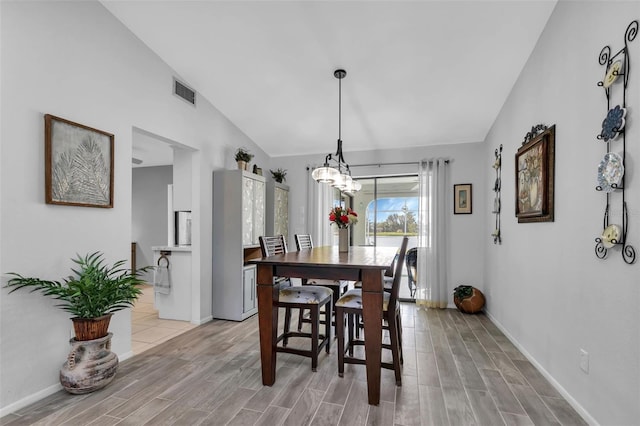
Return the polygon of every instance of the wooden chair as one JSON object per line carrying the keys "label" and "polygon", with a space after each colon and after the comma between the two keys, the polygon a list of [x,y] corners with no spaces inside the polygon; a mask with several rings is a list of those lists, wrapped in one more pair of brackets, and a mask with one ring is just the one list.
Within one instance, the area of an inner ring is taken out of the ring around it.
{"label": "wooden chair", "polygon": [[[347,292],[349,281],[342,280],[320,279],[311,278],[307,279],[302,279],[302,285],[317,285],[331,288],[334,293],[334,304],[343,293]],[[307,234],[295,234],[295,238],[297,249],[298,251],[313,248],[313,244],[311,236]]]}
{"label": "wooden chair", "polygon": [[[336,330],[338,345],[338,368],[339,376],[343,377],[345,363],[356,364],[366,364],[364,359],[354,357],[353,348],[357,345],[364,345],[364,340],[360,340],[354,336],[354,329],[360,326],[357,318],[362,316],[362,290],[357,288],[349,291],[339,299],[335,306]],[[400,248],[395,266],[394,278],[391,292],[383,292],[383,321],[387,324],[383,324],[383,328],[389,331],[390,344],[382,344],[382,348],[391,350],[392,356],[392,363],[383,362],[381,367],[394,370],[397,385],[401,386],[401,373],[400,368],[402,361],[401,317],[398,296],[404,259],[408,242],[408,237],[404,237]],[[348,340],[345,346],[345,313],[347,317]]]}
{"label": "wooden chair", "polygon": [[[391,292],[394,278],[394,274],[395,268],[399,255],[399,250],[395,256],[392,263],[390,269],[385,272],[383,279],[384,291]],[[355,288],[361,288],[362,285],[362,281],[357,281],[354,285]]]}
{"label": "wooden chair", "polygon": [[[284,280],[291,282],[288,278],[274,277],[274,281],[278,287],[279,295],[277,306],[285,308],[285,320],[283,333],[278,335],[273,351],[278,352],[292,353],[312,358],[312,371],[316,372],[318,361],[318,356],[324,346],[328,354],[330,350],[331,332],[331,321],[326,321],[324,335],[319,334],[320,326],[320,309],[324,307],[325,312],[330,316],[332,311],[332,304],[333,294],[331,289],[320,286],[301,286],[281,285]],[[277,236],[260,236],[259,240],[263,257],[286,253],[288,248],[282,234]],[[290,331],[291,309],[299,309],[301,315],[304,309],[310,311],[311,332]],[[311,348],[308,350],[288,347],[288,339],[294,337],[311,338]],[[277,344],[282,341],[282,345]]]}
{"label": "wooden chair", "polygon": [[[309,279],[302,279],[302,285],[312,285],[321,286],[329,288],[333,291],[333,303],[334,307],[340,296],[344,294],[348,289],[349,281],[341,280],[307,278]],[[296,247],[298,251],[305,250],[313,248],[312,236],[308,234],[295,234]],[[301,330],[303,323],[310,321],[301,313],[298,324],[298,330]]]}

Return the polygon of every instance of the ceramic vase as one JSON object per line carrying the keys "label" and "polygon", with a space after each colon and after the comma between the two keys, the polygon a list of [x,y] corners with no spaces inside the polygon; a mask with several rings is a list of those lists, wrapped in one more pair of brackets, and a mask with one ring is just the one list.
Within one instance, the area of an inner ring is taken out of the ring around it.
{"label": "ceramic vase", "polygon": [[111,344],[112,333],[108,333],[107,336],[97,339],[92,340],[80,341],[74,338],[70,339],[72,349],[68,356],[67,360],[60,371],[60,381],[64,389],[68,392],[74,394],[82,394],[89,393],[102,388],[111,382],[115,376],[119,362],[117,355],[110,350]]}
{"label": "ceramic vase", "polygon": [[344,252],[348,252],[349,250],[349,232],[348,228],[340,228],[338,232],[339,232],[339,252],[343,253]]}

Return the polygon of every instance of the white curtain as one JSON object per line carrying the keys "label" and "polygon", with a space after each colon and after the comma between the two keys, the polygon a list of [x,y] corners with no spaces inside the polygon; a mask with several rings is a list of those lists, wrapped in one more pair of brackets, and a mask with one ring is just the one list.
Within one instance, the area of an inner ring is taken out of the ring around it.
{"label": "white curtain", "polygon": [[419,179],[420,196],[419,201],[419,223],[416,304],[434,308],[446,308],[450,297],[448,293],[447,262],[447,195],[448,187],[447,180],[448,160],[439,158],[420,162]]}
{"label": "white curtain", "polygon": [[307,178],[307,230],[311,235],[315,246],[333,245],[332,230],[330,226],[329,213],[333,205],[333,196],[334,188],[327,184],[321,183],[317,183],[311,176],[312,169],[310,167]]}

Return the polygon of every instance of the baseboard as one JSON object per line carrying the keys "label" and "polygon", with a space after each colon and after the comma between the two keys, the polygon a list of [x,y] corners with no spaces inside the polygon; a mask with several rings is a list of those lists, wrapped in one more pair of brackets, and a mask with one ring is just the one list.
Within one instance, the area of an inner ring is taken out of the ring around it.
{"label": "baseboard", "polygon": [[0,408],[0,417],[13,413],[27,406],[51,395],[63,389],[63,388],[60,384],[56,384],[48,387],[42,390],[28,396],[7,406]]}
{"label": "baseboard", "polygon": [[505,327],[496,320],[490,313],[485,310],[484,313],[491,321],[509,340],[536,368],[549,382],[581,416],[590,426],[599,426],[599,423],[589,414],[587,410],[574,399],[542,366],[527,350],[507,331]]}
{"label": "baseboard", "polygon": [[122,362],[130,358],[134,355],[133,351],[129,351],[121,355],[118,355],[118,358],[119,362]]}
{"label": "baseboard", "polygon": [[213,320],[213,316],[211,315],[209,316],[208,316],[199,320],[191,321],[191,324],[197,325],[201,325],[205,323],[209,322]]}

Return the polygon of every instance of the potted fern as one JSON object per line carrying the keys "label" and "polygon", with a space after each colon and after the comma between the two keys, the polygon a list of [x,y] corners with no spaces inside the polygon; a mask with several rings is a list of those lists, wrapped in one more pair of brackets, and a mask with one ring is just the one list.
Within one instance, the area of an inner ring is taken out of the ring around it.
{"label": "potted fern", "polygon": [[146,281],[139,277],[153,267],[145,267],[134,271],[124,268],[125,260],[116,261],[112,266],[106,265],[101,252],[95,252],[84,256],[77,255],[73,261],[79,266],[75,269],[71,269],[74,274],[60,281],[52,281],[31,277],[25,277],[17,273],[9,273],[10,278],[7,283],[6,287],[11,288],[11,293],[22,288],[30,288],[32,292],[39,291],[44,295],[61,301],[57,306],[73,315],[72,319],[77,340],[81,341],[97,339],[107,335],[109,322],[113,313],[133,305],[142,292],[138,286]]}
{"label": "potted fern", "polygon": [[71,350],[59,373],[60,383],[67,392],[74,394],[83,394],[95,391],[109,384],[115,376],[119,362],[116,354],[111,351],[111,340],[112,334],[107,331],[113,313],[133,305],[142,292],[138,285],[145,282],[139,276],[153,267],[145,267],[134,271],[124,268],[124,260],[117,261],[111,266],[105,263],[101,252],[94,253],[72,259],[78,266],[71,275],[61,281],[52,281],[31,277],[25,277],[16,273],[8,273],[11,277],[5,286],[11,289],[10,293],[22,288],[30,288],[32,292],[37,291],[60,301],[57,306],[73,315],[72,319],[76,337],[70,340]]}
{"label": "potted fern", "polygon": [[238,169],[244,170],[248,170],[248,163],[253,159],[254,155],[244,148],[238,148],[235,154],[235,159],[238,165]]}

